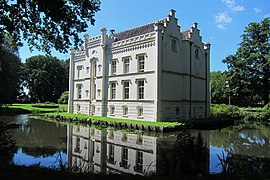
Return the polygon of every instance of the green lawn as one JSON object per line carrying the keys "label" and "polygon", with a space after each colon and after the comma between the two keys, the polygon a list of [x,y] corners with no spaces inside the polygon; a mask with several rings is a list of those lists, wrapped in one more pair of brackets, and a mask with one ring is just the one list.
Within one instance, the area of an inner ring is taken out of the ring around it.
{"label": "green lawn", "polygon": [[59,108],[48,108],[32,107],[32,104],[13,104],[9,106],[8,107],[8,108],[13,109],[19,109],[27,111],[29,111],[29,113],[39,113],[52,112],[63,111],[67,111],[67,105],[65,104],[59,104]]}
{"label": "green lawn", "polygon": [[50,113],[50,115],[57,116],[57,115],[62,116],[69,118],[76,118],[79,120],[91,119],[93,122],[96,121],[100,120],[109,122],[114,123],[121,123],[138,124],[147,126],[151,126],[168,127],[172,127],[184,125],[184,123],[174,122],[151,122],[143,120],[136,120],[128,119],[114,118],[95,116],[90,116],[82,114],[72,114],[65,112],[59,112],[57,113]]}

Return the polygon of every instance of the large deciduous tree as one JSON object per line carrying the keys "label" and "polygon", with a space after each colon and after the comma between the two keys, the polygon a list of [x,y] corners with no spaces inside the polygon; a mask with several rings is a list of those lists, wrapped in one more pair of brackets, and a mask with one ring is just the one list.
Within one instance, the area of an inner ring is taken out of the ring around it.
{"label": "large deciduous tree", "polygon": [[31,97],[31,101],[42,102],[48,101],[53,102],[57,102],[57,99],[61,96],[62,92],[66,91],[68,88],[68,78],[67,73],[66,62],[60,60],[55,57],[47,56],[43,56],[33,56],[27,59],[24,65],[24,69],[25,85],[29,90],[29,94]]}
{"label": "large deciduous tree", "polygon": [[229,89],[227,82],[227,79],[226,72],[216,71],[210,73],[211,95],[211,103],[217,104],[228,103]]}
{"label": "large deciduous tree", "polygon": [[78,34],[86,31],[88,22],[93,26],[95,21],[94,17],[96,12],[100,10],[100,0],[19,0],[15,1],[9,0],[0,0],[0,43],[2,43],[7,36],[11,40],[11,44],[15,47],[21,46],[24,39],[27,43],[31,50],[34,47],[45,52],[50,53],[52,47],[61,52],[66,52],[71,45],[78,46],[81,41]]}
{"label": "large deciduous tree", "polygon": [[237,51],[234,55],[230,55],[222,61],[227,64],[229,71],[228,75],[230,79],[231,85],[231,89],[234,95],[233,97],[235,101],[239,104],[246,105],[255,105],[262,102],[266,105],[269,101],[270,83],[270,18],[266,18],[259,23],[255,22],[251,23],[246,27],[242,36],[242,41]]}
{"label": "large deciduous tree", "polygon": [[15,99],[18,94],[19,90],[20,78],[20,70],[21,62],[16,52],[5,44],[0,44],[0,107],[4,104],[12,103]]}

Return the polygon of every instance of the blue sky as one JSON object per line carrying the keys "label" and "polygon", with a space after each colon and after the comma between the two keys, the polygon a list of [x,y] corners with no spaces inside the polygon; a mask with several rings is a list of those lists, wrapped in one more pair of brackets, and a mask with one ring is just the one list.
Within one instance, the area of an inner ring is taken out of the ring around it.
{"label": "blue sky", "polygon": [[[270,0],[206,0],[208,1],[196,0],[191,1],[183,0],[101,0],[101,10],[96,15],[96,22],[95,26],[89,26],[87,33],[91,36],[99,35],[101,27],[106,27],[108,31],[113,28],[118,32],[156,21],[165,17],[169,14],[170,9],[176,10],[176,16],[178,19],[178,23],[181,27],[181,31],[189,29],[194,21],[198,22],[200,31],[204,42],[209,42],[212,44],[211,55],[211,71],[215,71],[219,70],[223,71],[227,69],[226,65],[222,63],[222,59],[231,54],[235,53],[238,45],[241,41],[240,37],[243,33],[245,27],[251,22],[258,22],[266,17],[270,17]],[[30,52],[26,45],[20,49],[20,56],[23,61],[27,58],[31,56],[44,53],[36,51]],[[62,54],[52,51],[52,55],[61,59],[65,59],[69,58],[69,54]]]}

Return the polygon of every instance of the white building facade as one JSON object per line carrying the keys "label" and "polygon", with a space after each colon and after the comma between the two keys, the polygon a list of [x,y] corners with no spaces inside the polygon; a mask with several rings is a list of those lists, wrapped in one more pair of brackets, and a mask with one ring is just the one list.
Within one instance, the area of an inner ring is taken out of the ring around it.
{"label": "white building facade", "polygon": [[210,81],[209,77],[210,73],[210,44],[201,42],[203,41],[196,23],[194,23],[190,30],[180,32],[180,27],[177,23],[178,19],[175,16],[175,11],[171,10],[167,18],[129,30],[108,35],[105,28],[101,28],[101,35],[90,38],[89,35],[85,35],[84,45],[78,50],[71,49],[70,60],[69,104],[68,111],[71,113],[80,113],[89,115],[152,121],[174,121],[185,120],[195,118],[204,118],[210,116]]}

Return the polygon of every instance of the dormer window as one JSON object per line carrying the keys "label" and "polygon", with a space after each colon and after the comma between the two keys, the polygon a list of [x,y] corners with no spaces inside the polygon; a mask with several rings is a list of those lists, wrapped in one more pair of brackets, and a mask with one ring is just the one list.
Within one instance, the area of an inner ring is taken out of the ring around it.
{"label": "dormer window", "polygon": [[171,51],[173,52],[177,52],[177,41],[174,39],[172,39],[171,44]]}

